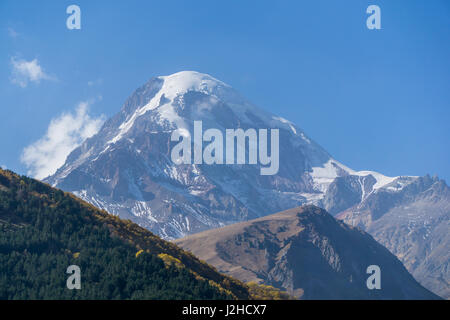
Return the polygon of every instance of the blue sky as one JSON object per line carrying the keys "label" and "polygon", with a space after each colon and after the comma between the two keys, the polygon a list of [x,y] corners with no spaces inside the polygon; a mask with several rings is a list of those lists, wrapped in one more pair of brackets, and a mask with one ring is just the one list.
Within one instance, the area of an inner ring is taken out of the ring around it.
{"label": "blue sky", "polygon": [[[20,161],[24,148],[44,137],[52,119],[61,119],[62,114],[73,113],[73,119],[84,119],[95,125],[101,115],[108,117],[118,112],[125,99],[137,88],[153,76],[170,74],[183,70],[194,70],[207,73],[231,85],[257,105],[294,122],[342,163],[356,170],[375,170],[387,175],[414,175],[435,174],[449,182],[450,92],[450,2],[445,0],[421,1],[316,1],[118,1],[49,1],[1,0],[0,6],[0,164],[25,175],[27,166]],[[81,30],[67,30],[66,25],[66,8],[73,3],[81,7]],[[366,9],[371,3],[381,7],[381,30],[368,30],[366,26]],[[79,107],[82,102],[89,106],[89,115],[82,113]],[[28,78],[19,73],[24,67],[28,72]]]}

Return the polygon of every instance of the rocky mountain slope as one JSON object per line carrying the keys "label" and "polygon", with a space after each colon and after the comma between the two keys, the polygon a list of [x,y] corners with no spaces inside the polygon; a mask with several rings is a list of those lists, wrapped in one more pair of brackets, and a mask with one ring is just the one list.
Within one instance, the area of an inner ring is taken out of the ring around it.
{"label": "rocky mountain slope", "polygon": [[450,299],[450,270],[449,266],[450,256],[450,190],[443,180],[426,176],[417,179],[398,192],[392,192],[387,188],[369,196],[361,202],[346,209],[336,216],[351,225],[357,226],[368,232],[379,242],[385,246],[403,262],[406,267],[421,284],[446,299]]}
{"label": "rocky mountain slope", "polygon": [[[314,206],[303,206],[261,218],[195,234],[174,242],[216,267],[220,271],[242,280],[268,284],[283,289],[302,299],[433,299],[437,297],[420,285],[407,271],[398,259],[366,233],[337,220],[322,209]],[[381,289],[369,290],[365,284],[369,275],[365,272],[370,265],[378,265],[381,271]]]}
{"label": "rocky mountain slope", "polygon": [[[296,125],[289,121],[258,108],[228,85],[206,74],[190,71],[184,71],[172,75],[153,78],[129,97],[118,114],[108,120],[97,134],[87,140],[69,155],[64,165],[53,175],[44,180],[52,185],[74,194],[96,206],[114,214],[133,221],[166,239],[173,239],[209,229],[256,218],[304,204],[313,204],[324,208],[334,215],[338,215],[348,222],[357,224],[372,234],[402,260],[424,285],[444,293],[448,291],[448,258],[438,258],[433,252],[442,242],[447,249],[448,238],[430,241],[431,237],[418,237],[416,243],[402,232],[395,232],[391,238],[380,231],[381,222],[368,229],[368,223],[384,213],[395,209],[395,214],[384,214],[384,222],[391,216],[394,221],[383,223],[387,225],[395,224],[396,215],[400,215],[398,226],[403,230],[410,228],[448,230],[448,206],[450,199],[447,186],[442,182],[435,188],[431,197],[423,196],[427,189],[421,177],[388,177],[374,171],[355,171],[335,160]],[[261,164],[232,165],[176,164],[171,160],[171,151],[176,143],[171,141],[172,131],[179,129],[192,136],[194,121],[202,121],[204,131],[213,127],[223,132],[227,129],[279,129],[279,172],[274,175],[260,175]],[[409,254],[405,254],[406,247],[427,247],[425,256],[417,250],[409,250]],[[431,267],[423,268],[418,266],[417,261],[424,261],[426,256]],[[416,213],[410,212],[408,203],[417,203]],[[372,209],[360,212],[367,203]],[[441,283],[432,286],[428,281]],[[440,232],[444,237],[449,232]],[[435,204],[435,198],[441,199]]]}

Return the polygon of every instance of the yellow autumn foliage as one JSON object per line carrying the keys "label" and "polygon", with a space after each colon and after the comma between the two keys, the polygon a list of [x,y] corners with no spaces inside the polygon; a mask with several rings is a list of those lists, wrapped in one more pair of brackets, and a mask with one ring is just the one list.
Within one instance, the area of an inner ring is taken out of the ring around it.
{"label": "yellow autumn foliage", "polygon": [[166,266],[173,265],[179,268],[184,268],[184,266],[182,262],[178,259],[168,254],[162,253],[161,253],[157,256],[163,260]]}
{"label": "yellow autumn foliage", "polygon": [[137,251],[136,254],[136,258],[142,253],[145,251],[141,249],[142,250]]}
{"label": "yellow autumn foliage", "polygon": [[253,299],[260,300],[290,300],[295,298],[291,296],[286,292],[282,291],[272,286],[262,284],[258,284],[254,282],[248,282],[246,284]]}

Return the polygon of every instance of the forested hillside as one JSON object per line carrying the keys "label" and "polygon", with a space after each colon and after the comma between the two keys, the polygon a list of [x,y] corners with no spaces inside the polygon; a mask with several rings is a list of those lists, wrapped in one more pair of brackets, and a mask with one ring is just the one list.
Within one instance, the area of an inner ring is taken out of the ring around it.
{"label": "forested hillside", "polygon": [[[84,202],[69,194],[27,177],[21,177],[9,171],[0,170],[0,299],[237,299],[248,299],[253,297],[248,286],[239,281],[218,273],[215,269],[171,243],[165,241],[133,223],[119,219]],[[66,285],[66,281],[69,276],[66,272],[68,265],[78,265],[81,270],[81,290],[69,290]],[[269,296],[261,295],[261,288],[257,288],[259,298],[278,298],[287,297],[276,290],[270,290]]]}

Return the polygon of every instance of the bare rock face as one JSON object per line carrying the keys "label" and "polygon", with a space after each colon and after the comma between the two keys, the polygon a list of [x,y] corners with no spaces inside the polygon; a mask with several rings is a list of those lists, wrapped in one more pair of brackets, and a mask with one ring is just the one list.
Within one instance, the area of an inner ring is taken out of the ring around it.
{"label": "bare rock face", "polygon": [[[174,242],[214,266],[220,271],[245,281],[253,281],[270,285],[285,290],[302,299],[434,299],[438,297],[423,287],[409,274],[400,261],[385,248],[376,242],[369,234],[335,219],[324,210],[314,206],[304,206],[261,218],[195,234]],[[369,265],[378,265],[381,271],[381,289],[369,290],[365,282],[369,276],[366,272]]]}
{"label": "bare rock face", "polygon": [[341,212],[336,216],[349,224],[357,226],[368,232],[379,242],[385,246],[403,262],[406,267],[421,284],[446,299],[450,298],[450,270],[449,266],[450,256],[450,190],[443,180],[426,176],[417,179],[399,192],[392,192],[388,189],[382,190],[368,197],[364,201]]}

